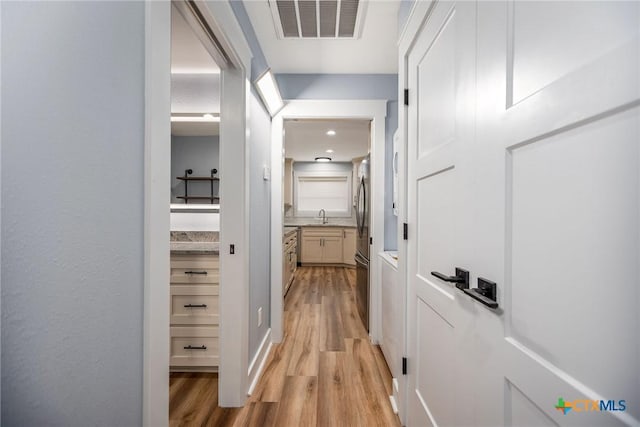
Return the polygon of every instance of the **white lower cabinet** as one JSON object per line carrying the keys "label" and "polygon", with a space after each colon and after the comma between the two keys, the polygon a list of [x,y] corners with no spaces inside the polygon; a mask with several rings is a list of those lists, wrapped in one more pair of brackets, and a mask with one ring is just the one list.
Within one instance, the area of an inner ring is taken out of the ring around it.
{"label": "white lower cabinet", "polygon": [[355,265],[354,258],[355,252],[355,228],[329,227],[303,227],[301,235],[301,263],[332,264],[340,264]]}
{"label": "white lower cabinet", "polygon": [[170,312],[170,367],[172,371],[189,370],[209,370],[219,365],[219,256],[210,254],[192,255],[171,254]]}
{"label": "white lower cabinet", "polygon": [[343,263],[348,265],[355,266],[356,240],[356,228],[345,228],[343,231]]}

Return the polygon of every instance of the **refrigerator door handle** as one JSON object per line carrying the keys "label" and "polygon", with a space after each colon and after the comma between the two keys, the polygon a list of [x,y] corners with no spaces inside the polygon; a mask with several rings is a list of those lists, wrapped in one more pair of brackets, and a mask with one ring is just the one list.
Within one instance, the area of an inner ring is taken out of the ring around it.
{"label": "refrigerator door handle", "polygon": [[368,268],[369,265],[369,261],[360,254],[361,253],[356,252],[354,259],[356,263]]}
{"label": "refrigerator door handle", "polygon": [[361,236],[360,227],[360,214],[359,209],[360,199],[361,189],[361,185],[359,184],[357,188],[356,202],[355,207],[356,221],[357,225],[358,235]]}
{"label": "refrigerator door handle", "polygon": [[[364,177],[361,178],[360,184],[358,188],[358,195],[356,209],[356,216],[359,236],[362,237],[364,230],[365,220],[364,216],[367,214],[366,209],[366,197],[367,197]],[[363,206],[361,211],[360,206]]]}

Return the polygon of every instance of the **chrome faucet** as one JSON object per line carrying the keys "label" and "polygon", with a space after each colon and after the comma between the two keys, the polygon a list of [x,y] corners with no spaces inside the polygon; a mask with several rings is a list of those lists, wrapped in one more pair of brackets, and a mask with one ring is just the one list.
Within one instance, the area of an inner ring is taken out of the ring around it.
{"label": "chrome faucet", "polygon": [[325,224],[329,221],[326,218],[326,214],[325,209],[320,209],[319,213],[318,214],[319,217],[322,217],[322,224]]}

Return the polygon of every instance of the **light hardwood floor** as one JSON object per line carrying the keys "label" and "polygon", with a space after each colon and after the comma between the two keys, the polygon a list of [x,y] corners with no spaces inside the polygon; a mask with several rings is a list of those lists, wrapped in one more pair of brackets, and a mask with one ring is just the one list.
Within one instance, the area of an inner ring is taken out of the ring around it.
{"label": "light hardwood floor", "polygon": [[399,419],[393,414],[388,397],[391,393],[391,375],[379,348],[370,344],[365,330],[358,316],[354,298],[355,269],[328,267],[301,267],[298,272],[285,301],[284,326],[284,338],[282,344],[274,345],[259,382],[243,408],[221,408],[217,406],[217,374],[170,374],[170,426],[373,426],[400,426]]}

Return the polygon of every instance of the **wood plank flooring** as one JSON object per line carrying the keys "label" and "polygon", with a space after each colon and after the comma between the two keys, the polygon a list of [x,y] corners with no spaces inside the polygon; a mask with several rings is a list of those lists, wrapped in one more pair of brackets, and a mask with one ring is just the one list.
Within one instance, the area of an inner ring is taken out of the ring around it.
{"label": "wood plank flooring", "polygon": [[379,347],[370,344],[367,333],[358,316],[354,298],[355,270],[335,267],[300,267],[285,301],[283,342],[273,346],[262,375],[254,391],[243,408],[218,408],[217,374],[175,373],[170,376],[170,426],[342,426],[346,427],[357,426],[400,426],[398,418],[393,414],[388,397],[391,392],[391,376]]}

